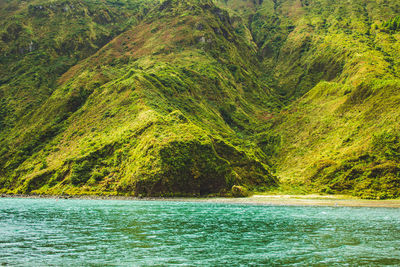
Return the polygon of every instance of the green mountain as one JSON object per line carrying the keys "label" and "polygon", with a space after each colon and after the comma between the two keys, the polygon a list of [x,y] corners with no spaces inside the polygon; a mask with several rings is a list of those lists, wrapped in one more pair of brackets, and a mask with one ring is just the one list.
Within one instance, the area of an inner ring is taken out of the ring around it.
{"label": "green mountain", "polygon": [[400,196],[400,129],[399,120],[400,4],[393,0],[372,1],[352,0],[345,2],[326,0],[169,0],[161,1],[139,0],[108,0],[36,1],[0,0],[0,193],[83,194],[154,196],[230,195],[232,187],[243,190],[338,193],[352,194],[367,198],[391,198]]}

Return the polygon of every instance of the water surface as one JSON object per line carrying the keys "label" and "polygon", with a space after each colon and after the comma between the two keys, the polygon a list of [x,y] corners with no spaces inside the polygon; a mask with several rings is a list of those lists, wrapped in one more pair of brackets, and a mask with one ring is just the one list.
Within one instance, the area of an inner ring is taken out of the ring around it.
{"label": "water surface", "polygon": [[387,265],[400,266],[400,209],[380,208],[320,207],[260,206],[208,203],[145,201],[64,200],[46,199],[0,199],[0,265],[47,266],[117,265],[130,266],[159,266],[172,265],[195,266],[277,265],[296,266],[352,266],[356,265],[383,266]]}

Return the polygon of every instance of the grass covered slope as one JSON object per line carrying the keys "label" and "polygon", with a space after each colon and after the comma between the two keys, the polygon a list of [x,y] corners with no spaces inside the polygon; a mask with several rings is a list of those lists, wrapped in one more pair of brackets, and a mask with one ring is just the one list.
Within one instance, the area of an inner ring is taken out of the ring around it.
{"label": "grass covered slope", "polygon": [[400,196],[400,128],[399,124],[400,4],[393,0],[372,1],[368,0],[333,1],[329,0],[176,0],[154,1],[143,0],[87,1],[33,1],[29,3],[11,0],[1,2],[0,59],[0,192],[15,193],[165,195],[186,195],[227,194],[233,186],[242,190],[270,190],[280,184],[279,190],[349,194],[369,198],[392,198]]}
{"label": "grass covered slope", "polygon": [[7,137],[3,142],[6,148],[2,152],[1,185],[3,192],[15,193],[80,194],[128,194],[152,196],[169,195],[201,195],[213,193],[227,194],[233,185],[245,186],[251,189],[264,189],[276,185],[276,181],[269,170],[267,156],[250,137],[259,123],[257,116],[278,105],[279,101],[275,99],[269,88],[258,81],[258,62],[254,59],[255,49],[242,41],[232,28],[228,14],[208,1],[165,1],[153,9],[135,26],[125,31],[94,54],[73,67],[59,78],[54,92],[39,108],[25,119],[26,127],[16,129],[16,134]]}
{"label": "grass covered slope", "polygon": [[[396,1],[375,1],[355,0],[343,2],[319,0],[247,1],[228,0],[215,2],[220,6],[228,9],[232,16],[238,16],[250,31],[258,50],[258,56],[263,65],[263,80],[278,92],[287,106],[277,114],[272,114],[270,133],[269,145],[275,153],[274,164],[282,183],[282,189],[293,191],[352,194],[367,198],[391,198],[400,196],[399,147],[399,85],[400,49],[399,20],[400,4]],[[237,32],[243,32],[237,27]]]}
{"label": "grass covered slope", "polygon": [[16,125],[21,118],[38,108],[52,93],[56,86],[56,79],[80,60],[90,56],[116,36],[132,25],[135,25],[146,12],[146,8],[152,7],[148,2],[144,7],[144,1],[125,2],[121,1],[31,1],[27,2],[12,0],[10,1],[1,1],[0,19],[0,91],[2,114],[0,114],[0,132],[10,130]]}
{"label": "grass covered slope", "polygon": [[[400,196],[399,120],[400,116],[399,101],[400,33],[394,26],[400,6],[396,1],[358,1],[354,0],[349,3],[326,1],[310,1],[303,9],[302,20],[307,22],[297,26],[289,36],[287,42],[292,50],[292,57],[298,53],[302,63],[293,66],[289,74],[284,70],[289,70],[288,65],[279,64],[278,75],[283,75],[288,78],[280,79],[283,86],[288,88],[286,92],[292,90],[294,95],[303,91],[307,93],[282,111],[276,118],[274,131],[282,137],[282,146],[276,161],[279,176],[289,183],[289,187],[300,186],[307,191],[318,191],[328,193],[343,193],[352,194],[366,198],[391,198]],[[295,37],[301,40],[301,36],[307,36],[307,43],[302,41],[303,52],[296,52]],[[299,27],[307,27],[301,35]],[[293,78],[294,83],[291,88],[288,81]],[[298,73],[299,78],[293,77]]]}

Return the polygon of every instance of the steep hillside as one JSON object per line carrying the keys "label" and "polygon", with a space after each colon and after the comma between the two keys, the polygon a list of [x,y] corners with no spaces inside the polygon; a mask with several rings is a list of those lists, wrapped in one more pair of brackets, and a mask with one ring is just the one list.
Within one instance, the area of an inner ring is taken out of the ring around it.
{"label": "steep hillside", "polygon": [[367,198],[391,198],[400,196],[400,71],[400,2],[393,0],[351,0],[346,2],[329,0],[181,0],[48,1],[36,0],[28,3],[12,0],[0,2],[1,29],[0,52],[0,192],[16,193],[166,195],[185,195],[228,194],[234,184],[254,190],[275,190],[351,194]]}
{"label": "steep hillside", "polygon": [[80,60],[91,55],[121,32],[131,25],[135,24],[151,5],[147,4],[144,8],[144,1],[124,2],[80,1],[29,1],[29,3],[22,1],[2,1],[0,29],[0,87],[1,105],[3,112],[0,116],[0,131],[11,129],[22,117],[36,108],[50,96],[56,86],[56,79]]}
{"label": "steep hillside", "polygon": [[280,51],[275,69],[275,77],[287,97],[306,94],[281,112],[276,118],[274,131],[282,137],[282,146],[276,161],[279,176],[292,184],[304,186],[306,191],[319,191],[329,193],[349,193],[368,198],[379,198],[396,197],[400,196],[399,147],[399,97],[400,37],[398,29],[394,26],[400,6],[396,1],[358,1],[354,0],[349,3],[334,1],[314,1],[302,2],[301,17],[293,18],[294,29],[288,36]]}
{"label": "steep hillside", "polygon": [[258,63],[255,59],[256,50],[247,44],[233,31],[228,14],[208,1],[165,1],[151,10],[136,26],[125,31],[94,54],[73,67],[60,77],[53,93],[38,109],[23,120],[24,127],[15,127],[12,134],[7,136],[3,142],[6,146],[2,151],[2,186],[7,192],[69,194],[88,193],[151,195],[197,195],[228,192],[233,185],[243,185],[250,188],[266,188],[277,185],[267,166],[268,160],[264,152],[250,138],[264,113],[280,104],[271,93],[270,89],[258,81]]}

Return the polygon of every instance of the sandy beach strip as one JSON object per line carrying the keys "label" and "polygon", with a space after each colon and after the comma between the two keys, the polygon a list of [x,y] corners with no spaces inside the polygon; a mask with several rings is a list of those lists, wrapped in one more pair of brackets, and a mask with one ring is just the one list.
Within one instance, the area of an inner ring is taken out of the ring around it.
{"label": "sandy beach strip", "polygon": [[207,199],[203,201],[210,202],[232,203],[243,204],[262,205],[281,206],[320,206],[343,207],[375,207],[396,208],[400,208],[400,199],[390,200],[369,200],[350,198],[344,198],[332,196],[296,195],[256,195],[246,198],[238,198],[240,199],[230,198]]}
{"label": "sandy beach strip", "polygon": [[60,196],[38,195],[1,195],[2,198],[28,198],[65,199],[73,199],[96,200],[116,200],[139,201],[169,201],[192,202],[211,203],[234,204],[262,205],[275,206],[320,206],[343,207],[375,207],[396,208],[400,208],[400,199],[388,200],[369,200],[353,198],[348,196],[340,196],[330,195],[326,196],[322,195],[255,195],[245,198],[226,198],[220,197],[198,198],[142,198],[119,196]]}

